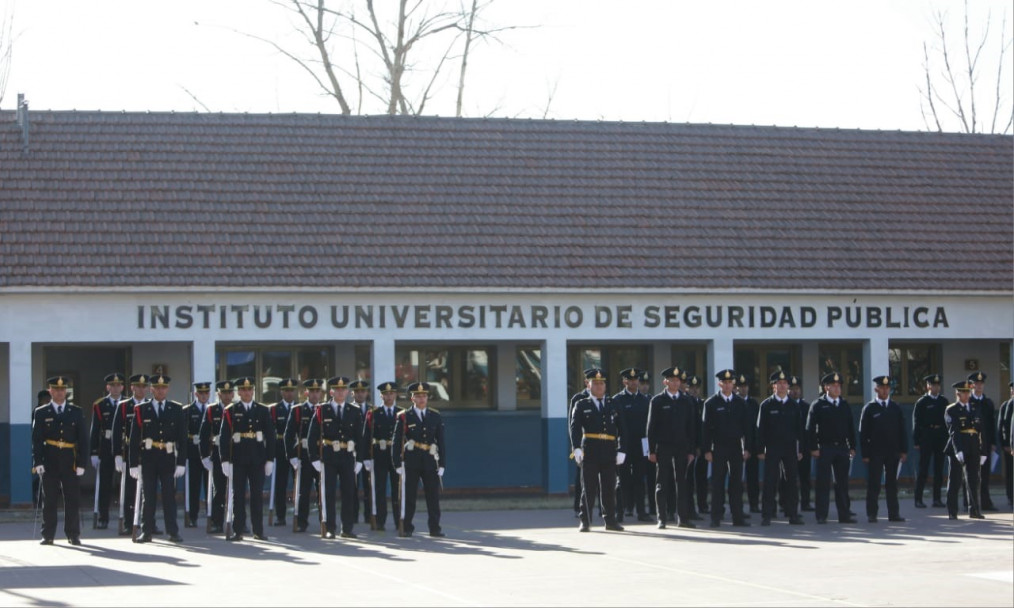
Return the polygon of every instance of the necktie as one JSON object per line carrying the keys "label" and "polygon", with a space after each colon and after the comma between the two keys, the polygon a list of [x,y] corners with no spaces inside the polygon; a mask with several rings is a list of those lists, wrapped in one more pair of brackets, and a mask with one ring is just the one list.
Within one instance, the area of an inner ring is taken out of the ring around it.
{"label": "necktie", "polygon": [[386,414],[388,418],[392,417],[392,411],[390,407],[389,407],[387,408],[386,409]]}
{"label": "necktie", "polygon": [[58,416],[62,416],[63,410],[63,406],[57,406],[57,414]]}
{"label": "necktie", "polygon": [[425,410],[419,410],[419,417],[421,422],[424,422],[425,418]]}
{"label": "necktie", "polygon": [[161,412],[161,403],[159,402],[155,402],[155,408],[156,416],[160,418]]}

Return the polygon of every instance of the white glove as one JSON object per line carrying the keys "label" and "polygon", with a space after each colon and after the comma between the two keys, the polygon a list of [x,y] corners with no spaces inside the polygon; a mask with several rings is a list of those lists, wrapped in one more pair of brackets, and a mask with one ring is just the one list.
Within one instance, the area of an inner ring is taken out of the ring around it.
{"label": "white glove", "polygon": [[83,476],[85,469],[82,467],[77,467],[76,470],[76,475],[79,476]]}
{"label": "white glove", "polygon": [[45,469],[44,465],[37,465],[33,470],[36,474],[42,475],[45,473]]}
{"label": "white glove", "polygon": [[322,467],[322,463],[320,460],[316,460],[311,462],[312,466],[319,474],[322,470],[323,466]]}
{"label": "white glove", "polygon": [[399,476],[403,476],[405,472],[404,467],[403,465],[398,467],[395,471]]}
{"label": "white glove", "polygon": [[227,477],[232,477],[232,466],[231,462],[222,462],[221,467],[223,474]]}
{"label": "white glove", "polygon": [[274,468],[274,462],[272,461],[267,461],[264,466],[265,476],[271,476],[273,472]]}
{"label": "white glove", "polygon": [[617,452],[616,457],[616,463],[617,465],[621,465],[625,462],[626,454],[622,452]]}
{"label": "white glove", "polygon": [[986,455],[981,455],[980,458],[980,466],[986,463],[987,457]]}
{"label": "white glove", "polygon": [[91,458],[91,463],[93,468],[98,469],[99,467],[99,457],[96,455],[92,455]]}
{"label": "white glove", "polygon": [[138,466],[136,467],[130,467],[129,470],[129,475],[135,480],[139,478],[140,472],[140,467]]}
{"label": "white glove", "polygon": [[213,463],[210,457],[208,457],[201,460],[202,464],[207,471],[212,471],[213,469]]}
{"label": "white glove", "polygon": [[445,469],[445,467],[439,467],[437,473],[438,471],[438,476],[441,477],[443,476]]}
{"label": "white glove", "polygon": [[964,461],[965,461],[963,452],[958,451],[955,456],[959,463],[964,463]]}
{"label": "white glove", "polygon": [[185,466],[176,466],[175,469],[174,474],[174,478],[178,479],[179,478],[184,476],[186,471],[186,470]]}
{"label": "white glove", "polygon": [[294,470],[298,468],[300,463],[300,459],[298,457],[294,457],[289,460],[290,464]]}
{"label": "white glove", "polygon": [[124,473],[124,461],[122,455],[117,455],[114,460],[114,467],[117,472]]}
{"label": "white glove", "polygon": [[361,471],[363,467],[363,463],[361,461],[358,461],[355,463],[354,474],[358,475],[357,474]]}
{"label": "white glove", "polygon": [[373,470],[373,460],[366,460],[364,461],[363,462],[363,466],[368,472],[372,472]]}
{"label": "white glove", "polygon": [[573,452],[574,459],[576,464],[580,465],[583,460],[583,450],[580,448],[575,448]]}

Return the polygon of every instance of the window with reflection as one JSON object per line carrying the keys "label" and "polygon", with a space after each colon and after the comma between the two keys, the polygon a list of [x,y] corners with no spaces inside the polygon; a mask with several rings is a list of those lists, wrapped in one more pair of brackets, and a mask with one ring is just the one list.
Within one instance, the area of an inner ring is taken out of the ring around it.
{"label": "window with reflection", "polygon": [[941,362],[939,344],[901,344],[892,342],[888,348],[890,373],[894,381],[892,389],[892,398],[899,402],[914,403],[925,391],[924,377],[933,373],[940,373]]}
{"label": "window with reflection", "polygon": [[[416,381],[424,381],[430,384],[430,403],[439,408],[464,409],[487,409],[493,407],[493,380],[491,374],[495,367],[493,360],[495,349],[490,346],[462,345],[442,345],[436,346],[414,345],[396,347],[396,372],[400,385],[404,387]],[[409,403],[406,395],[398,395],[404,406]]]}
{"label": "window with reflection", "polygon": [[863,397],[865,385],[863,375],[863,349],[860,343],[825,343],[818,346],[820,373],[816,383],[826,374],[834,372],[840,373],[845,379],[842,388],[842,393],[847,397]]}
{"label": "window with reflection", "polygon": [[537,409],[541,407],[542,372],[541,363],[541,348],[534,346],[518,346],[515,352],[515,376],[517,407],[521,409]]}

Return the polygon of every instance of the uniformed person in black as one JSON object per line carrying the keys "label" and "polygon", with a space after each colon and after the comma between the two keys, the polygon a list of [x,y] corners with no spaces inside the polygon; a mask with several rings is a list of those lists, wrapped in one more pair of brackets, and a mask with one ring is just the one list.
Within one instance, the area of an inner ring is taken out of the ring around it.
{"label": "uniformed person in black", "polygon": [[947,505],[949,520],[957,519],[958,509],[958,494],[964,485],[970,503],[969,518],[984,519],[979,506],[979,476],[983,459],[987,457],[983,452],[982,417],[977,405],[971,402],[970,396],[974,383],[965,380],[952,384],[956,394],[956,401],[947,407],[945,414],[945,422],[948,432],[948,442],[945,447],[945,452],[949,457],[950,464],[947,488]]}
{"label": "uniformed person in black", "polygon": [[919,460],[914,492],[915,506],[919,508],[925,508],[923,497],[927,476],[932,462],[933,477],[932,494],[932,506],[940,508],[946,506],[942,501],[942,494],[944,466],[944,450],[948,436],[944,419],[944,414],[949,402],[941,393],[941,375],[932,374],[923,378],[927,392],[915,402],[913,410],[913,448],[919,452]]}
{"label": "uniformed person in black", "polygon": [[970,400],[979,409],[982,420],[982,431],[983,449],[982,454],[986,457],[980,468],[980,499],[979,503],[982,511],[997,511],[992,501],[989,489],[992,465],[991,457],[996,443],[996,429],[997,419],[995,403],[983,393],[984,383],[988,375],[982,372],[974,372],[968,376],[968,380],[972,385]]}
{"label": "uniformed person in black", "polygon": [[[112,449],[114,456],[114,467],[121,475],[121,487],[120,491],[121,503],[120,508],[123,514],[119,535],[130,535],[132,531],[137,484],[137,480],[128,474],[129,452],[129,436],[133,423],[133,419],[136,407],[147,400],[149,387],[149,376],[142,374],[134,374],[129,379],[132,396],[117,403],[117,408],[113,423]],[[153,534],[162,534],[161,530],[156,529]]]}
{"label": "uniformed person in black", "polygon": [[747,416],[750,420],[749,429],[746,441],[746,445],[750,455],[744,463],[745,475],[745,483],[750,513],[760,513],[760,463],[757,452],[754,447],[756,431],[756,423],[759,411],[759,402],[750,395],[750,380],[745,374],[738,374],[736,382],[736,391],[746,404]]}
{"label": "uniformed person in black", "polygon": [[618,466],[617,507],[617,521],[622,521],[621,514],[625,511],[627,516],[633,517],[635,509],[638,521],[653,521],[645,509],[645,472],[648,459],[643,447],[645,442],[649,399],[639,391],[641,369],[629,368],[620,372],[620,377],[625,389],[613,395],[612,400],[621,413],[623,433],[620,439],[620,450],[628,455],[623,465]]}
{"label": "uniformed person in black", "polygon": [[579,400],[574,406],[571,416],[570,427],[572,451],[575,461],[582,469],[582,494],[580,507],[581,531],[588,532],[595,500],[601,495],[602,513],[607,530],[622,531],[623,527],[616,521],[615,492],[616,474],[617,466],[625,461],[626,454],[619,450],[619,438],[623,432],[621,416],[618,409],[609,397],[605,396],[606,384],[605,375],[601,369],[595,368],[586,371],[585,376],[588,383],[589,397]]}
{"label": "uniformed person in black", "polygon": [[33,472],[41,476],[43,514],[42,545],[52,545],[56,531],[58,494],[62,493],[65,507],[64,530],[70,544],[80,546],[80,494],[79,477],[83,475],[88,461],[88,436],[81,408],[67,402],[67,389],[71,387],[69,377],[56,376],[48,379],[51,402],[36,409],[33,416],[32,439]]}
{"label": "uniformed person in black", "polygon": [[802,390],[801,381],[798,376],[790,376],[789,385],[789,398],[794,401],[799,417],[800,439],[800,447],[801,457],[798,463],[799,511],[814,511],[811,502],[811,492],[812,462],[811,449],[806,442],[806,435],[805,430],[810,404],[802,398]]}
{"label": "uniformed person in black", "polygon": [[816,489],[815,494],[816,518],[817,524],[826,524],[829,512],[829,494],[833,476],[836,508],[840,523],[857,523],[849,509],[848,485],[851,460],[856,454],[855,426],[850,406],[841,395],[842,376],[835,371],[822,377],[821,384],[826,392],[811,404],[806,426],[807,444],[811,449],[811,455],[817,459]]}
{"label": "uniformed person in black", "polygon": [[308,436],[310,424],[314,417],[316,409],[322,397],[323,381],[316,379],[307,379],[302,382],[307,399],[290,409],[284,433],[284,444],[288,461],[294,472],[294,488],[298,483],[298,502],[294,504],[295,532],[305,532],[308,526],[309,508],[312,489],[318,481],[318,474],[311,463],[312,450],[308,449]]}
{"label": "uniformed person in black", "polygon": [[[369,523],[369,517],[372,512],[369,471],[357,474],[357,489],[353,507],[354,521],[359,521],[360,506],[362,502],[363,523]],[[350,389],[353,399],[350,405],[359,409],[361,414],[361,418],[364,422],[364,430],[366,417],[372,407],[368,402],[369,390],[369,383],[361,379],[350,382]],[[364,442],[363,446],[368,455],[370,444]],[[359,499],[362,492],[362,500]]]}
{"label": "uniformed person in black", "polygon": [[210,397],[211,382],[198,382],[193,384],[194,401],[183,407],[183,415],[187,428],[187,438],[185,451],[186,461],[187,504],[183,506],[185,510],[184,527],[196,528],[200,509],[200,497],[207,484],[209,472],[204,466],[203,461],[200,430],[204,419]]}
{"label": "uniformed person in black", "polygon": [[798,403],[789,397],[790,376],[780,369],[768,378],[773,387],[773,394],[759,405],[759,413],[756,422],[756,449],[758,458],[764,462],[764,472],[762,502],[762,526],[769,526],[776,513],[775,493],[781,479],[785,479],[782,492],[783,506],[791,524],[799,525],[804,523],[798,512],[797,492],[798,462],[802,457],[801,440],[803,427],[798,411]]}
{"label": "uniformed person in black", "polygon": [[1014,429],[1014,381],[1009,384],[1011,398],[1001,406],[998,417],[997,436],[999,449],[1003,462],[1005,489],[1009,507],[1014,506],[1014,457],[1012,457],[1012,429]]}
{"label": "uniformed person in black", "polygon": [[290,412],[294,405],[299,382],[294,378],[284,378],[279,381],[278,387],[281,398],[277,403],[268,406],[276,436],[273,472],[274,494],[274,503],[272,507],[274,514],[274,521],[270,523],[275,526],[286,526],[287,499],[290,465],[286,450],[286,446],[283,439]]}
{"label": "uniformed person in black", "polygon": [[90,437],[91,463],[96,472],[96,486],[95,491],[98,495],[95,528],[100,529],[108,528],[110,498],[112,490],[113,476],[115,465],[113,449],[113,426],[117,406],[121,398],[125,377],[117,371],[105,376],[107,395],[94,401],[92,407],[91,433]]}
{"label": "uniformed person in black", "polygon": [[[657,466],[645,458],[645,498],[647,506],[648,519],[655,522],[656,514],[654,495],[654,485],[657,474]],[[639,392],[646,397],[649,401],[653,395],[650,374],[647,370],[641,370],[638,386]]]}
{"label": "uniformed person in black", "polygon": [[[583,483],[582,480],[582,471],[579,465],[576,468],[576,473],[574,485],[574,490],[573,505],[575,517],[580,517],[581,503],[581,495]],[[570,433],[571,417],[574,405],[582,399],[587,398],[590,394],[588,390],[587,379],[585,382],[586,386],[580,391],[570,397],[567,414],[567,418],[568,438]],[[588,368],[581,373],[587,375]]]}
{"label": "uniformed person in black", "polygon": [[705,459],[712,464],[711,490],[712,496],[710,527],[719,527],[724,511],[726,481],[728,481],[729,505],[734,526],[750,526],[743,511],[743,485],[742,480],[743,464],[750,456],[747,442],[752,435],[751,420],[748,415],[746,402],[733,390],[737,375],[731,368],[716,372],[720,390],[705,402],[702,420],[702,449]]}
{"label": "uniformed person in black", "polygon": [[884,475],[888,520],[894,522],[905,522],[900,513],[897,484],[897,472],[907,457],[907,443],[903,413],[897,403],[891,400],[892,379],[888,376],[877,376],[873,380],[877,397],[865,405],[860,415],[859,432],[862,461],[867,465],[866,506],[868,521],[875,524],[878,520],[878,509],[881,475]]}
{"label": "uniformed person in black", "polygon": [[136,407],[130,435],[129,459],[131,477],[140,480],[142,495],[142,533],[135,541],[140,543],[149,542],[155,528],[156,499],[161,492],[164,521],[170,541],[179,543],[183,540],[179,533],[175,493],[176,489],[176,479],[184,475],[186,454],[184,447],[187,442],[187,426],[183,416],[183,405],[167,398],[171,379],[164,375],[151,375],[152,398]]}
{"label": "uniformed person in black", "polygon": [[655,487],[655,496],[658,518],[657,527],[663,530],[667,524],[667,516],[671,511],[668,502],[675,485],[676,507],[678,515],[678,528],[696,528],[690,520],[691,500],[688,472],[695,458],[697,422],[696,403],[681,390],[684,372],[676,367],[670,367],[661,372],[666,389],[651,398],[647,421],[647,438],[650,461],[656,464],[657,475]]}
{"label": "uniformed person in black", "polygon": [[684,385],[685,394],[695,403],[695,416],[697,421],[695,453],[696,457],[692,465],[692,475],[693,481],[691,493],[691,503],[697,507],[691,511],[691,518],[700,519],[703,514],[709,513],[708,497],[710,490],[708,479],[709,462],[703,458],[702,446],[703,436],[703,423],[704,401],[700,396],[701,378],[696,375],[689,375],[685,378]]}
{"label": "uniformed person in black", "polygon": [[364,427],[364,442],[368,451],[364,465],[366,469],[374,479],[371,493],[376,493],[370,497],[376,505],[376,530],[384,531],[387,519],[387,492],[389,484],[393,503],[394,514],[393,518],[396,528],[400,519],[400,506],[398,502],[398,481],[392,456],[394,433],[398,415],[401,410],[396,404],[397,393],[400,388],[393,382],[387,382],[379,385],[382,403],[368,412]]}
{"label": "uniformed person in black", "polygon": [[251,377],[235,378],[233,382],[240,400],[225,407],[220,433],[219,446],[223,471],[232,485],[233,501],[233,534],[225,539],[229,541],[241,541],[246,531],[246,493],[249,488],[251,529],[256,540],[268,540],[263,530],[263,492],[265,477],[270,476],[274,466],[275,442],[275,430],[268,408],[254,400],[255,379]]}
{"label": "uniformed person in black", "polygon": [[444,426],[440,413],[428,407],[429,383],[417,382],[409,385],[407,389],[414,406],[397,414],[394,436],[393,456],[397,475],[404,476],[404,490],[405,512],[400,536],[409,537],[414,531],[413,518],[415,513],[418,484],[422,482],[427,508],[429,535],[435,537],[443,537],[439,499],[442,478],[446,464],[446,451]]}
{"label": "uniformed person in black", "polygon": [[199,430],[199,442],[203,467],[212,475],[211,510],[210,521],[207,527],[208,533],[217,534],[223,532],[228,483],[228,479],[222,469],[222,462],[220,452],[220,434],[225,408],[233,402],[234,388],[231,380],[216,382],[217,401],[208,405]]}
{"label": "uniformed person in black", "polygon": [[327,380],[332,399],[318,407],[310,423],[308,434],[308,444],[311,451],[311,465],[322,477],[321,485],[323,489],[326,517],[325,537],[334,539],[337,528],[335,501],[335,491],[340,491],[341,501],[341,538],[356,538],[353,528],[355,523],[354,512],[355,493],[357,489],[356,475],[362,466],[362,456],[365,452],[361,439],[363,431],[363,421],[360,409],[346,403],[350,381],[348,377],[338,376]]}

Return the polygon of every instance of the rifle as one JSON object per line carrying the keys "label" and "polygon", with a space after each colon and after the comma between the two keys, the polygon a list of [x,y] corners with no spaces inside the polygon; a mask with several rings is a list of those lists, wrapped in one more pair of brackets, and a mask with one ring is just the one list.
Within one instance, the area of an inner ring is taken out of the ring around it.
{"label": "rifle", "polygon": [[98,519],[99,497],[101,486],[101,471],[102,463],[100,460],[100,465],[96,469],[93,509],[92,529],[97,529]]}
{"label": "rifle", "polygon": [[125,494],[126,478],[129,474],[125,471],[121,471],[120,474],[119,508],[119,533],[126,533],[125,510]]}
{"label": "rifle", "polygon": [[319,489],[320,507],[321,529],[321,538],[326,538],[327,532],[327,524],[328,524],[326,508],[326,464],[323,458],[323,438],[320,442],[320,455],[321,469],[319,473]]}
{"label": "rifle", "polygon": [[374,458],[374,449],[373,447],[375,439],[373,437],[373,417],[371,412],[369,416],[370,432],[371,439],[370,444],[370,453],[369,457],[371,462],[371,467],[373,470],[365,472],[369,475],[371,495],[370,500],[371,505],[370,526],[370,530],[377,530],[377,508],[376,504],[377,500],[374,471],[376,466],[376,462]]}
{"label": "rifle", "polygon": [[399,537],[404,535],[405,505],[406,479],[407,473],[405,459],[405,447],[407,431],[407,423],[404,417],[402,423],[403,429],[401,445],[401,463],[402,473],[399,477],[399,504],[400,516],[398,526]]}
{"label": "rifle", "polygon": [[208,481],[206,495],[206,533],[210,533],[212,526],[212,500],[214,489],[214,464],[212,470],[208,472]]}
{"label": "rifle", "polygon": [[276,465],[272,470],[272,473],[270,479],[269,502],[269,524],[273,524],[275,520],[275,495],[276,487],[277,463],[272,455],[271,459]]}
{"label": "rifle", "polygon": [[299,518],[298,513],[300,497],[300,492],[301,460],[296,466],[294,470],[294,483],[293,532],[298,531],[298,520]]}
{"label": "rifle", "polygon": [[[184,491],[185,496],[184,501],[184,523],[185,527],[190,527],[192,523],[190,519],[189,494],[190,494],[189,487],[190,461],[188,456],[185,461],[185,469],[184,482],[185,486]],[[187,449],[189,450],[189,445]]]}
{"label": "rifle", "polygon": [[[229,539],[232,535],[232,526],[234,514],[233,497],[234,499],[234,488],[233,481],[234,475],[230,474],[228,477],[228,486],[226,499],[227,505],[226,504],[225,524],[224,529],[226,538]],[[234,473],[234,471],[230,471],[230,473]]]}
{"label": "rifle", "polygon": [[38,518],[41,507],[41,500],[43,484],[42,479],[44,474],[38,473],[39,481],[37,495],[36,493],[35,510],[32,540],[35,540],[38,523]]}
{"label": "rifle", "polygon": [[143,488],[143,469],[139,466],[139,470],[135,493],[135,502],[133,522],[132,533],[132,541],[137,542],[138,536],[140,529],[141,503],[141,499]]}

